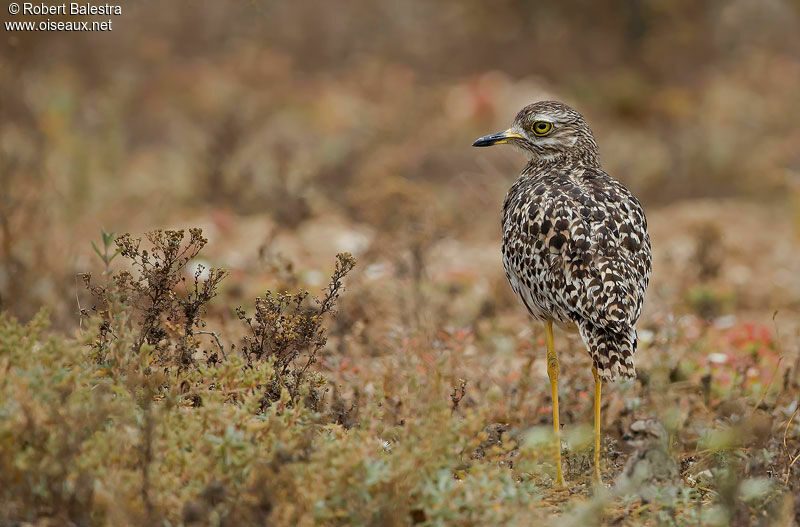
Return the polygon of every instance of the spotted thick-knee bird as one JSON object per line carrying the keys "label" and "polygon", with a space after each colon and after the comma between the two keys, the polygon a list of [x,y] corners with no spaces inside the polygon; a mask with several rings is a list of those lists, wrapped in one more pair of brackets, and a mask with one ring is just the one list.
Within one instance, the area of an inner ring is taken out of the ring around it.
{"label": "spotted thick-knee bird", "polygon": [[508,130],[480,138],[473,146],[488,146],[507,143],[519,148],[528,157],[528,163],[507,194],[503,207],[502,227],[503,231],[502,260],[509,283],[533,318],[544,322],[548,362],[553,401],[553,419],[557,445],[557,485],[564,486],[560,458],[559,422],[557,389],[559,366],[553,343],[552,324],[576,326],[592,360],[595,383],[595,476],[599,482],[600,402],[602,381],[635,377],[634,358],[637,342],[635,325],[640,315],[651,271],[651,247],[643,207],[629,190],[602,170],[598,158],[598,148],[588,124],[578,112],[560,102],[542,101],[527,106],[519,112]]}

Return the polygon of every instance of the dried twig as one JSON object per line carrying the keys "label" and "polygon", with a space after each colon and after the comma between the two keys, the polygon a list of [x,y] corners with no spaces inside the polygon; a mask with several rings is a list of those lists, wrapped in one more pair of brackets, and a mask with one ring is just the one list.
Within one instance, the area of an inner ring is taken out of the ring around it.
{"label": "dried twig", "polygon": [[213,331],[196,330],[195,333],[200,334],[204,334],[213,336],[224,358],[227,360],[227,356],[224,350],[224,348],[217,333]]}

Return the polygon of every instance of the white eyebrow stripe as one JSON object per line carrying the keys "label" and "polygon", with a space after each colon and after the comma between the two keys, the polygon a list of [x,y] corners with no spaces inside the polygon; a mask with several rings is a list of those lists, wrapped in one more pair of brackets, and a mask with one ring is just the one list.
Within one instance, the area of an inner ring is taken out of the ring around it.
{"label": "white eyebrow stripe", "polygon": [[553,113],[552,112],[542,113],[541,112],[532,115],[532,121],[542,120],[550,122],[554,122],[567,119],[567,114],[563,112]]}

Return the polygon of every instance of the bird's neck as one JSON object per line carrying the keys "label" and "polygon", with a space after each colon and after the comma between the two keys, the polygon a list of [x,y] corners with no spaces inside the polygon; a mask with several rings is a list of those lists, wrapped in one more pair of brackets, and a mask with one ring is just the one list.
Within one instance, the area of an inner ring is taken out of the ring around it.
{"label": "bird's neck", "polygon": [[561,152],[545,155],[536,155],[530,158],[528,163],[522,173],[522,176],[549,173],[566,168],[599,168],[599,161],[595,152],[583,152],[579,155],[572,152]]}

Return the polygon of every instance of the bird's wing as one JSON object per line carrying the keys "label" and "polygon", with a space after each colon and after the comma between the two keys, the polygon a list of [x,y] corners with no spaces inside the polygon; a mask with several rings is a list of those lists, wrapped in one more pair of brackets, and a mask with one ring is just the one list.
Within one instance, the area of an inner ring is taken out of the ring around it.
{"label": "bird's wing", "polygon": [[586,320],[596,326],[615,331],[621,331],[633,325],[639,317],[651,270],[650,243],[644,214],[640,204],[627,189],[604,173],[584,171],[579,178],[570,178],[553,193],[544,208],[543,222],[549,221],[553,228],[545,234],[545,245],[556,258],[551,258],[552,265],[561,266],[565,285],[556,292],[561,298],[562,304],[575,317],[575,321]]}

